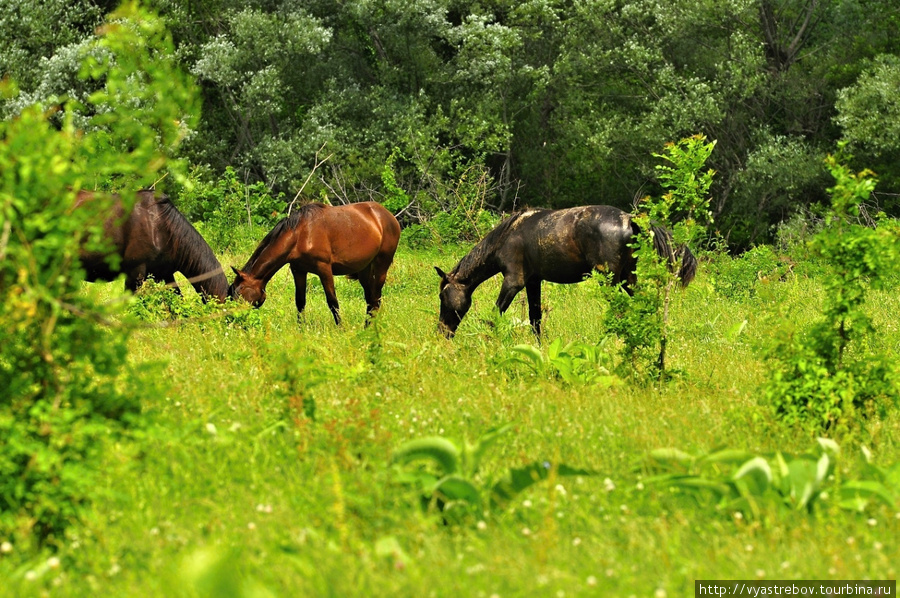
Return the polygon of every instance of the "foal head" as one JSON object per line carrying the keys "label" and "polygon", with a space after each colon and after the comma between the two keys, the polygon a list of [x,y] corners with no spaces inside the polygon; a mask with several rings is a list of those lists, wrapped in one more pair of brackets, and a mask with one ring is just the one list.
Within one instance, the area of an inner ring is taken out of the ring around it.
{"label": "foal head", "polygon": [[440,268],[434,267],[441,279],[440,288],[440,310],[439,329],[448,339],[453,337],[462,319],[471,307],[471,292],[451,274],[446,274]]}
{"label": "foal head", "polygon": [[233,299],[241,298],[256,308],[262,306],[266,299],[265,284],[263,280],[232,267],[232,269],[235,273],[235,278],[228,290],[228,296]]}

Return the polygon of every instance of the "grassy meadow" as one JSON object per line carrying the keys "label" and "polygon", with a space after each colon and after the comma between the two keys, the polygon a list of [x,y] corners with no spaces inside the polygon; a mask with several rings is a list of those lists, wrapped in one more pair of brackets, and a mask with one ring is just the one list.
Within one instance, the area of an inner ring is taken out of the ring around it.
{"label": "grassy meadow", "polygon": [[[723,446],[760,454],[813,452],[815,435],[779,424],[760,400],[767,369],[764,353],[777,333],[814,321],[823,290],[814,269],[798,268],[783,279],[754,278],[746,293],[724,294],[714,283],[708,261],[701,264],[697,280],[673,302],[669,365],[680,372],[665,386],[646,386],[609,377],[571,383],[510,360],[517,344],[533,344],[523,292],[503,319],[491,314],[500,279],[491,280],[476,291],[472,310],[451,342],[437,334],[438,282],[433,265],[449,270],[468,247],[417,250],[401,247],[390,272],[378,324],[364,330],[365,305],[358,282],[337,280],[344,325],[335,327],[317,278],[310,277],[308,307],[298,328],[291,276],[286,267],[269,283],[267,303],[243,326],[219,317],[141,324],[130,343],[134,390],[144,396],[144,424],[110,443],[91,515],[58,554],[30,558],[13,551],[0,556],[0,596],[57,596],[693,596],[694,579],[896,579],[900,553],[900,506],[871,505],[860,513],[839,509],[833,497],[820,500],[813,511],[768,507],[755,517],[716,507],[716,500],[649,484],[640,463],[651,450],[672,446],[695,455]],[[554,476],[524,491],[505,507],[447,521],[435,508],[422,509],[419,491],[402,483],[400,473],[418,466],[391,466],[392,451],[410,439],[440,435],[460,444],[507,422],[514,426],[487,451],[475,485],[488,488],[511,468],[542,460],[590,470],[593,476]],[[601,324],[604,304],[595,283],[544,286],[544,352],[554,339],[595,345],[606,337]],[[853,437],[843,438],[834,476],[852,478],[861,471],[860,444],[870,450],[877,464],[900,462],[900,419],[896,408],[886,418],[872,419]],[[876,349],[896,355],[900,346],[900,292],[874,293],[869,310],[881,332]],[[99,302],[125,300],[120,282],[84,286]],[[220,256],[224,265],[242,265],[253,246]],[[600,344],[615,359],[615,342]]]}

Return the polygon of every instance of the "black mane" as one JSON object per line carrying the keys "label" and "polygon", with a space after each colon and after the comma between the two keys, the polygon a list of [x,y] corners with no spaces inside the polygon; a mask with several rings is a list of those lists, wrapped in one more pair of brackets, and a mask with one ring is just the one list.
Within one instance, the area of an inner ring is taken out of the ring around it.
{"label": "black mane", "polygon": [[514,224],[524,217],[543,210],[528,209],[517,212],[499,224],[482,239],[467,255],[463,257],[450,274],[464,281],[472,276],[474,272],[482,267],[491,260],[492,256],[505,244],[506,239]]}
{"label": "black mane", "polygon": [[302,219],[314,212],[318,212],[326,208],[325,204],[319,203],[309,203],[301,206],[287,217],[278,222],[272,229],[260,242],[244,266],[243,270],[250,270],[263,251],[275,240],[287,231],[295,229],[299,224]]}
{"label": "black mane", "polygon": [[[210,293],[224,296],[227,291],[227,283],[220,263],[206,241],[188,220],[175,206],[167,196],[163,195],[154,198],[161,219],[170,237],[170,243],[172,248],[177,269],[187,277],[192,278],[206,274],[210,274],[209,278],[202,280],[197,283]],[[223,280],[216,280],[219,276]]]}

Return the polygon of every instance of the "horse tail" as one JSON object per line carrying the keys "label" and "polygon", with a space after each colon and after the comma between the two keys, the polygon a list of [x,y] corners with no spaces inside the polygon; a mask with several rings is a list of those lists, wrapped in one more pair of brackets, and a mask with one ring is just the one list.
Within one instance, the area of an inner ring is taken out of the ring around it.
{"label": "horse tail", "polygon": [[680,248],[679,252],[682,254],[682,263],[678,275],[683,288],[687,286],[694,278],[696,274],[698,266],[698,261],[686,244]]}
{"label": "horse tail", "polygon": [[698,261],[686,245],[677,248],[673,248],[671,243],[672,239],[671,233],[665,228],[658,226],[651,226],[652,235],[655,251],[662,257],[666,258],[670,266],[674,268],[679,257],[681,258],[681,265],[678,272],[678,276],[682,287],[686,287],[695,277],[698,265]]}

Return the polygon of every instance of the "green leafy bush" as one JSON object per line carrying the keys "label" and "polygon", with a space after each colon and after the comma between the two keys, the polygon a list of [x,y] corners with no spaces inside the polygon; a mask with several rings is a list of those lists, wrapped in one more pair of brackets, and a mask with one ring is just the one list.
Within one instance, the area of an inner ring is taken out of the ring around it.
{"label": "green leafy bush", "polygon": [[630,296],[621,288],[604,284],[599,286],[610,305],[604,319],[606,329],[620,338],[624,345],[620,371],[625,375],[656,380],[665,376],[665,359],[668,340],[669,307],[678,278],[677,265],[674,272],[666,258],[660,257],[654,245],[652,226],[664,226],[670,229],[672,248],[677,257],[677,248],[697,238],[711,218],[708,193],[715,171],[702,171],[715,146],[715,141],[707,143],[705,136],[696,135],[665,146],[664,154],[654,154],[665,162],[657,167],[659,181],[669,191],[659,198],[645,197],[640,205],[641,211],[632,218],[642,231],[632,241],[633,253],[636,258],[636,283]]}
{"label": "green leafy bush", "polygon": [[779,257],[769,245],[758,245],[735,258],[723,253],[717,255],[709,264],[709,279],[719,295],[733,299],[740,299],[756,296],[758,284],[780,280],[787,276],[792,270],[792,265]]}
{"label": "green leafy bush", "polygon": [[867,200],[876,184],[870,172],[853,173],[831,155],[825,162],[835,179],[835,185],[830,189],[832,205],[823,228],[810,242],[810,250],[829,270],[825,285],[825,297],[822,319],[805,331],[784,334],[772,351],[772,371],[765,387],[765,398],[779,419],[789,424],[806,426],[813,430],[846,429],[856,420],[874,412],[882,413],[898,399],[898,376],[892,359],[868,350],[867,339],[877,332],[864,309],[867,292],[870,288],[884,288],[887,282],[893,280],[898,264],[898,228],[887,220],[874,228],[857,224],[858,205]]}
{"label": "green leafy bush", "polygon": [[574,341],[563,346],[562,341],[558,338],[551,342],[547,348],[546,357],[539,347],[526,344],[515,345],[510,351],[511,355],[504,363],[525,366],[535,375],[542,376],[558,377],[568,384],[599,384],[605,386],[609,386],[622,382],[610,372],[613,366],[610,346],[612,337],[607,337],[595,345],[578,341]]}
{"label": "green leafy bush", "polygon": [[201,316],[217,305],[214,301],[207,304],[202,303],[196,295],[182,296],[164,282],[157,282],[150,278],[144,282],[128,307],[128,312],[133,316],[143,321],[154,322],[171,321],[194,316]]}
{"label": "green leafy bush", "polygon": [[730,516],[737,512],[749,517],[760,518],[762,514],[790,510],[812,511],[816,504],[834,497],[839,508],[860,512],[875,504],[882,504],[894,509],[900,497],[900,463],[886,469],[871,463],[871,456],[864,450],[865,466],[859,479],[836,480],[835,467],[841,449],[831,439],[819,438],[816,449],[810,453],[794,456],[777,452],[771,455],[756,455],[737,449],[721,448],[706,454],[692,455],[673,448],[654,450],[645,457],[640,467],[641,471],[650,475],[641,482],[648,486],[662,486],[677,494],[691,496],[702,505],[710,497],[716,509]]}
{"label": "green leafy bush", "polygon": [[402,239],[409,247],[422,248],[450,243],[467,242],[476,242],[482,238],[499,223],[500,218],[486,209],[486,198],[491,182],[490,177],[485,169],[480,167],[472,167],[462,173],[453,187],[442,192],[446,197],[445,205],[435,202],[419,207],[423,222],[410,225],[404,229]]}
{"label": "green leafy bush", "polygon": [[[464,521],[468,515],[482,515],[488,505],[495,511],[502,509],[518,494],[538,482],[563,476],[592,476],[590,471],[542,460],[519,467],[510,468],[500,479],[484,479],[479,473],[484,456],[500,437],[513,429],[512,423],[487,430],[475,443],[466,442],[461,449],[456,443],[440,436],[414,439],[403,444],[393,453],[391,461],[396,470],[395,479],[402,484],[413,487],[421,493],[422,505],[426,510],[434,508],[440,511],[446,520]],[[410,465],[417,462],[420,466],[414,469]]]}
{"label": "green leafy bush", "polygon": [[260,329],[263,322],[260,311],[245,303],[236,303],[230,300],[224,303],[212,301],[204,303],[198,295],[193,293],[183,296],[164,283],[155,281],[151,278],[146,281],[128,305],[127,312],[132,316],[144,322],[167,325],[182,322],[198,324],[202,330],[218,325],[241,330]]}
{"label": "green leafy bush", "polygon": [[[60,545],[67,529],[79,519],[95,493],[94,476],[101,454],[108,449],[107,439],[121,433],[124,425],[134,422],[139,410],[139,384],[129,383],[126,356],[127,331],[115,325],[112,306],[99,305],[83,291],[79,254],[83,247],[100,248],[103,217],[89,209],[71,211],[76,192],[93,178],[117,178],[149,186],[191,124],[186,117],[197,112],[190,80],[172,67],[172,42],[157,18],[129,4],[112,15],[94,44],[103,51],[90,54],[81,74],[103,83],[101,90],[89,96],[87,113],[92,115],[87,131],[75,130],[73,112],[68,110],[60,128],[49,120],[49,113],[37,107],[25,109],[17,119],[0,123],[0,389],[0,537],[11,539],[23,549],[30,544]],[[181,176],[178,162],[168,162],[175,177]],[[3,81],[0,92],[11,93],[12,85]],[[126,202],[134,193],[124,193]]]}
{"label": "green leafy bush", "polygon": [[384,199],[382,202],[386,209],[396,214],[405,209],[410,203],[409,195],[403,188],[398,185],[394,171],[394,164],[399,154],[399,150],[395,148],[386,161],[381,173],[381,178],[384,191]]}
{"label": "green leafy bush", "polygon": [[287,204],[283,194],[273,195],[263,182],[248,183],[241,180],[234,168],[229,165],[217,180],[210,182],[195,169],[190,181],[178,194],[178,204],[180,211],[196,224],[198,229],[212,246],[218,249],[240,245],[244,235],[257,239],[286,216]]}

